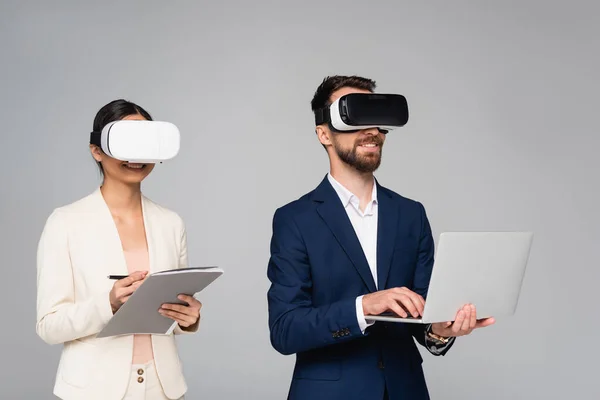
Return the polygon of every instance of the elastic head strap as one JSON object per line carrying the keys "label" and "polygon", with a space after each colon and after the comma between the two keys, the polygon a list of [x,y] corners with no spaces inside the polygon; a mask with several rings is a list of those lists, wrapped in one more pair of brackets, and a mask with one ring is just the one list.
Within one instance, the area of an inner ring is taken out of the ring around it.
{"label": "elastic head strap", "polygon": [[90,134],[90,144],[96,145],[100,147],[101,147],[101,132],[97,132],[93,131]]}
{"label": "elastic head strap", "polygon": [[329,107],[324,107],[326,108],[322,108],[315,110],[315,125],[319,125],[330,122],[330,114]]}

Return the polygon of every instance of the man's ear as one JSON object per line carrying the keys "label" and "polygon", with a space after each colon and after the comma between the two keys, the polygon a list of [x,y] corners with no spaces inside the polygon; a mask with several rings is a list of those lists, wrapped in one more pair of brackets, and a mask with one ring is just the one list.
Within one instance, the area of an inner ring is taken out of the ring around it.
{"label": "man's ear", "polygon": [[317,126],[315,129],[316,134],[318,138],[322,145],[326,146],[331,145],[331,139],[330,134],[331,134],[329,130],[324,128],[323,126]]}

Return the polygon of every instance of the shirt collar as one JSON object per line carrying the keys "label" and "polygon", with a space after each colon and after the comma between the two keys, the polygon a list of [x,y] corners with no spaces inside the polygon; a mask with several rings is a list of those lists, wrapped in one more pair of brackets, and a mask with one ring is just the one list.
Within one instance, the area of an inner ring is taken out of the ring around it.
{"label": "shirt collar", "polygon": [[[344,207],[346,207],[350,204],[354,204],[357,209],[359,205],[359,198],[355,195],[340,183],[328,172],[328,179],[331,184],[341,200]],[[372,204],[377,204],[377,187],[375,180],[374,180],[372,192],[372,197],[370,202],[366,209],[368,210]]]}

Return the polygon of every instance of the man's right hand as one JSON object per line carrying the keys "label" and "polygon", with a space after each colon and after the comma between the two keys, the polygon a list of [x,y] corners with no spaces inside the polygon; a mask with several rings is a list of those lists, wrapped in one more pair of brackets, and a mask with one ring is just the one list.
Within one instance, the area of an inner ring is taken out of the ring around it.
{"label": "man's right hand", "polygon": [[407,311],[416,318],[422,315],[425,302],[422,296],[404,287],[400,287],[375,292],[363,296],[362,301],[364,315],[378,315],[387,311],[391,311],[401,317],[408,317]]}
{"label": "man's right hand", "polygon": [[109,295],[110,302],[113,314],[124,304],[131,295],[142,283],[148,272],[146,271],[137,271],[124,278],[116,281]]}

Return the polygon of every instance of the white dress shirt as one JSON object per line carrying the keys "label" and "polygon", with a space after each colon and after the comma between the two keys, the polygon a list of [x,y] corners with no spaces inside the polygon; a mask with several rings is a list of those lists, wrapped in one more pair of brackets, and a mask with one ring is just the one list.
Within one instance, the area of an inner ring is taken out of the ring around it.
{"label": "white dress shirt", "polygon": [[[371,199],[367,204],[363,213],[360,209],[359,198],[342,185],[328,173],[328,178],[333,187],[340,198],[355,231],[369,265],[376,286],[377,288],[377,243],[378,213],[377,190],[376,185],[374,180]],[[375,322],[367,323],[364,316],[364,312],[362,304],[362,295],[356,298],[356,313],[359,326],[363,334],[367,327]]]}

